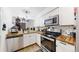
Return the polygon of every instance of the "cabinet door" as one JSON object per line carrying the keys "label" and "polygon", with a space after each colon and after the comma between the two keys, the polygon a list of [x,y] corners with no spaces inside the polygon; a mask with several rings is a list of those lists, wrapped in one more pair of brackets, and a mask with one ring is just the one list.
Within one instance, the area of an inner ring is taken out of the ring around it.
{"label": "cabinet door", "polygon": [[23,48],[23,37],[19,37],[18,43],[19,41],[18,47],[19,49]]}
{"label": "cabinet door", "polygon": [[29,36],[26,34],[24,34],[23,39],[24,47],[28,46],[30,44],[29,41]]}
{"label": "cabinet door", "polygon": [[19,43],[19,38],[13,38],[13,50],[15,51],[19,49],[18,45]]}
{"label": "cabinet door", "polygon": [[16,37],[18,38],[14,38],[13,42],[14,40],[14,45],[13,43],[14,47],[13,46],[14,51],[15,51],[19,49],[23,48],[23,37]]}
{"label": "cabinet door", "polygon": [[56,50],[58,52],[75,52],[75,46],[71,45],[67,43],[63,43],[63,42],[57,40],[56,45],[57,45]]}
{"label": "cabinet door", "polygon": [[66,51],[69,52],[75,52],[75,46],[74,45],[66,44]]}
{"label": "cabinet door", "polygon": [[34,34],[29,34],[29,43],[31,44],[35,43],[36,40],[35,39],[36,35]]}
{"label": "cabinet door", "polygon": [[64,46],[61,42],[61,41],[56,40],[56,52],[65,52],[65,50]]}
{"label": "cabinet door", "polygon": [[56,45],[56,52],[65,52],[63,47],[59,45]]}
{"label": "cabinet door", "polygon": [[7,48],[8,52],[14,51],[13,50],[14,44],[13,46],[14,42],[13,44],[13,38],[9,39],[7,39]]}
{"label": "cabinet door", "polygon": [[40,47],[41,45],[41,35],[40,34],[36,34],[36,42]]}
{"label": "cabinet door", "polygon": [[26,34],[23,36],[24,46],[25,47],[34,43],[35,43],[35,34],[27,34],[29,35]]}
{"label": "cabinet door", "polygon": [[19,49],[23,48],[23,38],[22,37],[19,37],[15,38],[7,39],[7,43],[8,51],[15,51]]}
{"label": "cabinet door", "polygon": [[59,10],[59,21],[60,25],[74,25],[75,20],[74,19],[74,11],[73,7],[60,7]]}

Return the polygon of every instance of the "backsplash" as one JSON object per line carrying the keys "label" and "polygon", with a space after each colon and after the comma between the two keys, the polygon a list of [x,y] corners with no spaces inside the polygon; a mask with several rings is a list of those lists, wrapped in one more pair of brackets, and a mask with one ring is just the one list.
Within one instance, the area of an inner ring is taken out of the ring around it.
{"label": "backsplash", "polygon": [[61,33],[65,35],[70,34],[70,32],[76,32],[76,30],[72,28],[75,28],[72,26],[58,26],[56,27],[52,27],[51,31],[56,32],[63,32]]}

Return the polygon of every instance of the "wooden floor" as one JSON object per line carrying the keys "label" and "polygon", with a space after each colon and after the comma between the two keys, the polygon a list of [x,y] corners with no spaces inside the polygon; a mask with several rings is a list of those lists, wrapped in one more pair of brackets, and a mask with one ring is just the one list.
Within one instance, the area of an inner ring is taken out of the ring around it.
{"label": "wooden floor", "polygon": [[32,44],[34,45],[31,45],[21,50],[17,51],[18,52],[42,52],[41,48],[36,44]]}

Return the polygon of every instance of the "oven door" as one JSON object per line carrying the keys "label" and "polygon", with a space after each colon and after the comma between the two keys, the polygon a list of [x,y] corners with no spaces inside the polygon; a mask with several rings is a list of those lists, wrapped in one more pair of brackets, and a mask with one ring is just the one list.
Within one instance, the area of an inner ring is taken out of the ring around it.
{"label": "oven door", "polygon": [[55,52],[56,50],[56,42],[54,41],[52,41],[43,37],[41,37],[41,45],[43,49],[44,50],[48,52],[50,51],[51,52]]}

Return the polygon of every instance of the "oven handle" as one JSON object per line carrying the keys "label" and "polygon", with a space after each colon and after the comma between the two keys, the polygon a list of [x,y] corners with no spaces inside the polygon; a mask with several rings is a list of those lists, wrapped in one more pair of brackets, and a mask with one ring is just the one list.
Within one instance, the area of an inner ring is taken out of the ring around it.
{"label": "oven handle", "polygon": [[47,37],[42,35],[41,37],[45,38],[49,40],[54,41],[54,39],[50,38]]}

